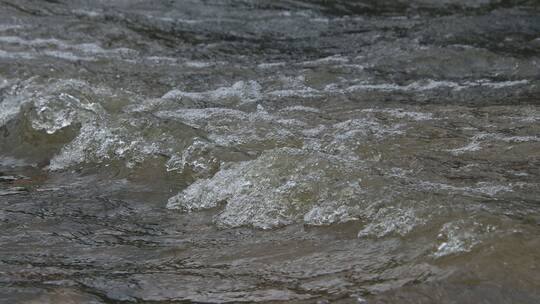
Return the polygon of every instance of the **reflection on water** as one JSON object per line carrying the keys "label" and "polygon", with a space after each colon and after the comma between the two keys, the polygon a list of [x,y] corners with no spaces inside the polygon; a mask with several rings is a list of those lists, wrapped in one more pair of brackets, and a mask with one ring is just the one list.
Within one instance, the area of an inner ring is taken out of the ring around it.
{"label": "reflection on water", "polygon": [[4,1],[0,1],[0,280],[0,303],[243,302],[346,303],[535,303],[540,302],[540,182],[540,10],[536,1],[327,1],[95,1]]}

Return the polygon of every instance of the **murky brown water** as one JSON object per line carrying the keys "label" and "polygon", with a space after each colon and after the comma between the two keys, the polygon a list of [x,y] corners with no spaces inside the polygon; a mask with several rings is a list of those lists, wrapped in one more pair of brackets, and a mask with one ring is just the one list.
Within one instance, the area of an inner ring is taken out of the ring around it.
{"label": "murky brown water", "polygon": [[388,1],[60,1],[1,0],[0,9],[0,303],[221,303],[225,302],[308,303],[540,303],[540,8],[537,1],[444,1],[440,0]]}

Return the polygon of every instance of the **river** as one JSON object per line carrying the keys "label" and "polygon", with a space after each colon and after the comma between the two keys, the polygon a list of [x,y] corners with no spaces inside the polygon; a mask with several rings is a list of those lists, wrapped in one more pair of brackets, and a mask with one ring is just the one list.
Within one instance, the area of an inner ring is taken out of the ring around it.
{"label": "river", "polygon": [[533,303],[540,303],[540,6],[535,0],[413,0],[409,1],[373,0],[185,0],[181,1],[103,0],[0,0],[0,303]]}

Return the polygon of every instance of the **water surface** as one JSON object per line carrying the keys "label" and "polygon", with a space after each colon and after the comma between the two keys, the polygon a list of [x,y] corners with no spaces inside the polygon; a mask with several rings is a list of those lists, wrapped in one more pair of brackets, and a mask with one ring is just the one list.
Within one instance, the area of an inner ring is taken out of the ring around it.
{"label": "water surface", "polygon": [[533,0],[296,1],[200,0],[178,1],[56,1],[2,0],[0,6],[0,303],[168,303],[203,302],[322,303],[540,303],[540,6]]}

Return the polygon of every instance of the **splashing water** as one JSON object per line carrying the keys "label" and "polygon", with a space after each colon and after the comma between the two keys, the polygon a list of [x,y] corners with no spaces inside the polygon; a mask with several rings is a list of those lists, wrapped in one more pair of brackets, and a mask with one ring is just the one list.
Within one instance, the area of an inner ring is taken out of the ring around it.
{"label": "splashing water", "polygon": [[539,278],[540,110],[539,7],[535,1],[308,1],[222,1],[97,1],[5,1],[0,6],[0,303],[219,302],[348,303],[538,303]]}

